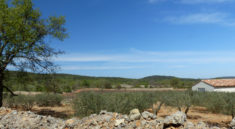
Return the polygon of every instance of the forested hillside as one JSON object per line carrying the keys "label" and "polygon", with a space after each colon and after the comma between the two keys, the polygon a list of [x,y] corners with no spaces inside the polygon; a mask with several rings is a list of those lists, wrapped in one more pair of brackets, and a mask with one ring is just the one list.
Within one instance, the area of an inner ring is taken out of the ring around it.
{"label": "forested hillside", "polygon": [[151,76],[139,79],[134,79],[114,77],[97,77],[85,76],[66,74],[38,74],[25,72],[7,71],[5,75],[6,75],[6,78],[4,82],[9,88],[15,91],[37,91],[60,92],[70,92],[77,89],[84,88],[121,88],[123,84],[131,85],[133,87],[138,88],[143,87],[147,88],[158,87],[164,87],[185,88],[189,88],[199,81],[200,80],[194,79],[189,79],[179,78],[168,76]]}

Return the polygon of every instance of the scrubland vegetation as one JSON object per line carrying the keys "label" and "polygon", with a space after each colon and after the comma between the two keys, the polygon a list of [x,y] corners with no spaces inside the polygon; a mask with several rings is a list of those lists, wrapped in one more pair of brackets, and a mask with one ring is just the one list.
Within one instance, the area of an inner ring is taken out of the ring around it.
{"label": "scrubland vegetation", "polygon": [[[175,107],[179,110],[183,111],[187,113],[190,109],[191,106],[195,106],[206,107],[208,111],[215,113],[220,113],[229,115],[234,116],[234,101],[235,93],[226,93],[204,92],[180,91],[160,91],[156,92],[96,92],[84,92],[80,93],[73,97],[70,105],[72,106],[76,116],[81,117],[87,116],[91,114],[98,113],[102,110],[106,110],[112,112],[116,112],[126,114],[128,114],[131,109],[137,108],[141,111],[150,109],[157,114],[159,110],[163,104],[167,106]],[[15,97],[5,96],[4,103],[5,106],[13,108],[20,108],[24,110],[30,110],[34,105],[41,106],[60,106],[62,100],[69,98],[58,94],[41,94],[39,95],[31,95],[33,96],[20,95]]]}
{"label": "scrubland vegetation", "polygon": [[21,95],[15,96],[13,97],[7,94],[4,96],[3,105],[10,108],[19,108],[25,110],[31,110],[33,106],[42,106],[46,107],[47,106],[53,107],[54,106],[59,106],[61,105],[61,101],[64,99],[62,95],[56,94],[47,94],[29,95]]}
{"label": "scrubland vegetation", "polygon": [[[235,93],[226,93],[206,92],[204,93],[200,92],[184,91],[186,92],[178,91],[162,91],[160,92],[142,92],[120,93],[102,93],[94,92],[84,93],[78,94],[76,98],[73,102],[74,106],[74,110],[76,111],[76,115],[81,116],[85,116],[90,114],[97,113],[101,110],[105,110],[115,112],[124,113],[124,114],[128,113],[131,109],[136,108],[140,109],[141,111],[152,108],[157,113],[160,107],[161,103],[165,104],[167,106],[177,107],[178,109],[183,111],[187,113],[191,106],[199,106],[206,107],[210,111],[214,113],[221,113],[230,115],[234,115]],[[153,108],[153,104],[157,104],[158,101],[158,105]]]}
{"label": "scrubland vegetation", "polygon": [[139,79],[118,78],[112,77],[92,77],[75,75],[63,74],[38,74],[23,72],[8,71],[6,72],[5,73],[5,77],[4,84],[10,89],[14,91],[28,91],[51,92],[58,93],[67,92],[71,92],[78,89],[85,88],[98,88],[109,89],[111,88],[120,89],[122,84],[130,85],[134,88],[167,88],[171,87],[178,88],[190,88],[200,80],[194,79],[184,79],[172,77],[164,76],[152,76]]}

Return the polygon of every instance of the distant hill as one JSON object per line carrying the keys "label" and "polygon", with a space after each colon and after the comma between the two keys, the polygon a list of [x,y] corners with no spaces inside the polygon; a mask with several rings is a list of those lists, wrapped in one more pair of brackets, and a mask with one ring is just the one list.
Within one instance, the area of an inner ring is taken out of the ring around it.
{"label": "distant hill", "polygon": [[218,77],[212,79],[235,79],[235,76],[227,76],[223,77]]}
{"label": "distant hill", "polygon": [[168,79],[177,78],[173,76],[162,76],[158,75],[154,75],[152,76],[148,76],[140,79],[145,80],[164,80]]}
{"label": "distant hill", "polygon": [[195,84],[201,80],[195,79],[179,78],[171,76],[160,76],[158,75],[150,76],[138,79],[134,79],[117,77],[100,77],[86,76],[67,74],[56,74],[52,76],[50,75],[45,74],[29,73],[13,71],[8,71],[6,74],[7,80],[6,78],[5,84],[15,91],[23,90],[24,91],[44,91],[57,90],[61,92],[68,92],[81,88],[89,88],[87,87],[96,88],[116,88],[122,84],[127,84],[137,88],[141,86],[150,87],[148,86],[155,87],[172,87],[171,80],[177,78],[177,85],[181,88],[189,88],[193,86]]}
{"label": "distant hill", "polygon": [[159,80],[157,81],[163,80],[167,80],[175,78],[177,78],[181,80],[193,80],[191,81],[195,80],[199,80],[200,79],[186,78],[182,78],[171,76],[162,76],[158,75],[154,75],[152,76],[148,76],[140,79],[145,80]]}

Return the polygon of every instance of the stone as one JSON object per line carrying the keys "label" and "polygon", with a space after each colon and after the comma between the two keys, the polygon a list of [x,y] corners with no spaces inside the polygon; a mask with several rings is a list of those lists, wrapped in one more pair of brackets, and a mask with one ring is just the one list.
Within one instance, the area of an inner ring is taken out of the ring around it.
{"label": "stone", "polygon": [[104,115],[108,113],[107,112],[106,110],[101,110],[100,113],[100,115]]}
{"label": "stone", "polygon": [[156,115],[153,114],[147,111],[145,111],[142,113],[142,117],[145,119],[149,119],[148,120],[152,119],[156,119]]}
{"label": "stone", "polygon": [[167,116],[164,120],[164,125],[184,125],[185,121],[186,123],[186,118],[187,118],[185,113],[179,111],[174,114],[170,116]]}
{"label": "stone", "polygon": [[116,127],[122,124],[125,124],[125,120],[123,119],[119,119],[115,121],[115,125]]}
{"label": "stone", "polygon": [[193,123],[191,122],[186,122],[184,126],[185,128],[186,129],[195,129],[195,127]]}
{"label": "stone", "polygon": [[216,126],[209,128],[212,129],[222,129]]}
{"label": "stone", "polygon": [[201,121],[196,124],[196,129],[209,129],[208,125]]}
{"label": "stone", "polygon": [[[32,112],[19,111],[13,110],[6,108],[0,108],[0,129],[84,129],[82,128],[91,129],[110,129],[108,128],[117,129],[134,129],[132,128],[139,129],[162,129],[166,128],[177,129],[219,129],[218,127],[214,127],[210,128],[207,124],[203,122],[199,122],[199,123],[195,125],[190,122],[186,122],[186,117],[183,112],[178,112],[168,117],[164,118],[160,117],[154,118],[152,114],[148,112],[144,112],[140,114],[138,109],[135,109],[130,112],[129,116],[120,114],[121,113],[115,113],[103,111],[99,115],[94,114],[80,119],[76,118],[72,118],[67,120],[63,120],[58,118],[55,118],[50,116],[46,116],[38,115]],[[133,118],[133,115],[136,117],[138,114],[138,118]],[[174,124],[179,125],[181,126],[173,126]],[[169,126],[165,126],[167,122]],[[131,121],[129,117],[132,117]],[[181,127],[182,122],[183,124]]]}
{"label": "stone", "polygon": [[138,109],[134,109],[130,111],[129,118],[131,120],[139,120],[141,116],[141,115]]}
{"label": "stone", "polygon": [[230,123],[230,125],[229,123],[230,128],[235,129],[235,116]]}
{"label": "stone", "polygon": [[109,122],[112,118],[113,117],[109,115],[106,115],[102,118],[107,122]]}

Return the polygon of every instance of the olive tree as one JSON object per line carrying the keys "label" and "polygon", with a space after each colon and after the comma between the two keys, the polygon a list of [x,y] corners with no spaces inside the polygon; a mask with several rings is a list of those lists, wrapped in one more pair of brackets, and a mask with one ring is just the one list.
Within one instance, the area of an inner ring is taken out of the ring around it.
{"label": "olive tree", "polygon": [[0,0],[0,107],[2,106],[3,92],[4,89],[11,92],[13,96],[14,94],[9,88],[4,85],[4,73],[9,66],[17,69],[21,69],[30,70],[36,72],[49,71],[53,70],[55,65],[50,61],[52,57],[61,53],[61,51],[51,48],[49,42],[45,39],[51,38],[55,38],[61,40],[67,37],[66,30],[64,27],[65,22],[65,18],[62,16],[57,17],[55,16],[51,16],[47,18],[42,18],[39,9],[35,9],[31,0]]}

